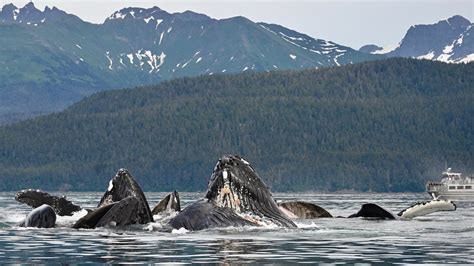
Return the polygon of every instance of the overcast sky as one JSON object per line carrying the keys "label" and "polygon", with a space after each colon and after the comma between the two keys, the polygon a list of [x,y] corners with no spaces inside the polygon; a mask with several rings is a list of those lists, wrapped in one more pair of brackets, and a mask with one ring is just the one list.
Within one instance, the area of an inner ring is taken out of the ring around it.
{"label": "overcast sky", "polygon": [[[39,9],[43,10],[45,6],[55,6],[69,13],[73,13],[86,21],[97,23],[101,23],[113,12],[124,7],[148,7],[157,6],[169,12],[181,12],[187,10],[203,13],[218,19],[242,15],[256,22],[261,21],[280,24],[284,26],[307,34],[314,37],[333,41],[337,43],[357,48],[365,44],[376,44],[382,46],[397,44],[403,37],[408,28],[415,24],[431,24],[455,15],[461,15],[473,22],[474,0],[311,0],[245,0],[241,1],[233,0],[133,0],[124,1],[112,0],[66,0],[62,1],[52,0],[36,0],[35,4]],[[0,0],[1,6],[13,2],[16,6],[21,7],[30,1],[27,0]]]}

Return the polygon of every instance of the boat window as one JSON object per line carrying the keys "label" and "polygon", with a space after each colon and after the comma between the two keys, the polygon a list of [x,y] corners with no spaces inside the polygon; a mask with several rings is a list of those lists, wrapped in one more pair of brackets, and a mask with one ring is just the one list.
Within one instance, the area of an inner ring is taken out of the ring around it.
{"label": "boat window", "polygon": [[465,189],[472,189],[472,186],[465,186]]}
{"label": "boat window", "polygon": [[462,186],[457,186],[457,189],[464,189],[464,187]]}
{"label": "boat window", "polygon": [[457,187],[453,186],[449,186],[449,189],[455,189]]}

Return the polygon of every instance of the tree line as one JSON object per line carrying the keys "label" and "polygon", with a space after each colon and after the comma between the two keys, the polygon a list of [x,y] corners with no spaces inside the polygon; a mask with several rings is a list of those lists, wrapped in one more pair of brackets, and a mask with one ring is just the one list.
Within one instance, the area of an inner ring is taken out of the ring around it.
{"label": "tree line", "polygon": [[67,189],[78,190],[103,190],[117,169],[124,167],[129,169],[145,190],[162,191],[175,190],[188,191],[204,190],[215,163],[221,154],[234,153],[245,157],[269,186],[275,191],[328,191],[345,190],[368,191],[422,191],[427,179],[437,179],[446,162],[456,170],[474,173],[474,74],[474,63],[456,65],[409,59],[390,59],[339,67],[298,71],[282,71],[182,78],[150,86],[97,93],[75,104],[63,112],[0,127],[0,190],[14,190],[29,187],[36,187],[49,190]]}

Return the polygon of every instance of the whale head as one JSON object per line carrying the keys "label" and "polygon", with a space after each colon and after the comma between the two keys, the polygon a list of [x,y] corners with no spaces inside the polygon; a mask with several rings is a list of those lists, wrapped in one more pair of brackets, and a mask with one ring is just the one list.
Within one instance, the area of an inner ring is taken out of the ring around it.
{"label": "whale head", "polygon": [[19,225],[21,227],[28,227],[47,228],[51,228],[55,226],[56,218],[56,214],[52,207],[46,204],[44,204],[40,206],[31,211],[27,216]]}
{"label": "whale head", "polygon": [[104,194],[98,206],[98,207],[115,202],[117,202],[127,197],[132,196],[136,196],[142,191],[138,184],[132,176],[127,169],[122,168],[117,171],[115,176],[109,181],[108,185],[107,190]]}
{"label": "whale head", "polygon": [[127,169],[122,168],[117,171],[116,175],[109,181],[107,190],[102,197],[98,205],[99,208],[106,205],[116,202],[118,202],[131,196],[136,198],[139,203],[139,207],[138,214],[140,218],[138,222],[141,223],[145,223],[148,221],[153,221],[153,220],[149,206],[145,196],[141,188],[133,176],[129,172]]}
{"label": "whale head", "polygon": [[173,191],[173,192],[164,197],[157,205],[153,208],[152,213],[154,215],[164,212],[179,212],[181,211],[181,207],[180,203],[179,194],[177,191]]}
{"label": "whale head", "polygon": [[296,226],[287,216],[280,211],[268,187],[257,174],[252,166],[242,157],[235,155],[225,155],[220,158],[216,165],[209,181],[206,197],[209,201],[220,207],[226,207],[231,209],[236,213],[245,215],[249,214],[264,219],[268,219],[279,226],[292,227]]}

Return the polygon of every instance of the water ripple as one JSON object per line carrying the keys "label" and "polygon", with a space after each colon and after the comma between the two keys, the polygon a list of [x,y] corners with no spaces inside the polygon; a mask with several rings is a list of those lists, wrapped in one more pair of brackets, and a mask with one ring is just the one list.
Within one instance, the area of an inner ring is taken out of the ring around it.
{"label": "water ripple", "polygon": [[[91,230],[75,230],[67,227],[81,216],[59,218],[58,223],[61,227],[49,229],[29,229],[13,227],[29,212],[29,208],[13,201],[14,193],[0,193],[0,258],[3,263],[125,263],[129,264],[140,263],[294,263],[428,263],[432,264],[455,263],[473,264],[474,260],[472,219],[474,215],[473,205],[464,204],[455,212],[434,214],[410,221],[376,221],[356,219],[321,219],[306,221],[297,221],[299,229],[265,228],[231,228],[193,232],[164,233],[153,229],[160,226],[159,222],[155,224],[122,228],[103,228]],[[276,194],[277,199],[292,200],[297,199],[315,202],[336,215],[346,216],[357,211],[361,204],[367,202],[374,202],[394,211],[400,210],[423,198],[424,194],[307,194]],[[101,193],[73,193],[67,196],[85,207],[94,207]],[[183,203],[187,204],[202,195],[194,193],[182,193]],[[146,193],[152,207],[165,193]]]}

